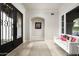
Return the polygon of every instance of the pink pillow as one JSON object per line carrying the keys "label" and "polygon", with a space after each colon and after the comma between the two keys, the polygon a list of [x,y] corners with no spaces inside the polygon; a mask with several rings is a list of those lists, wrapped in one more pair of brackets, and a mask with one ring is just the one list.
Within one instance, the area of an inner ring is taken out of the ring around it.
{"label": "pink pillow", "polygon": [[62,34],[60,38],[62,41],[67,41],[67,40]]}
{"label": "pink pillow", "polygon": [[61,35],[60,38],[61,40],[63,37],[63,35]]}
{"label": "pink pillow", "polygon": [[78,40],[76,38],[72,37],[71,42],[76,42]]}
{"label": "pink pillow", "polygon": [[60,39],[63,40],[63,35],[61,35]]}
{"label": "pink pillow", "polygon": [[67,41],[67,40],[63,35],[62,41]]}
{"label": "pink pillow", "polygon": [[62,39],[62,35],[61,36],[60,34],[59,39]]}

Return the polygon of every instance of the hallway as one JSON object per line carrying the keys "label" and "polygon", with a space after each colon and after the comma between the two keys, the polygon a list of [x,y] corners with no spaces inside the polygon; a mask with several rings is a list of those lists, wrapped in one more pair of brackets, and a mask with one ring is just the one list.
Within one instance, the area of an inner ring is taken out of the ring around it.
{"label": "hallway", "polygon": [[49,49],[45,42],[36,42],[34,43],[33,41],[33,46],[31,48],[31,52],[30,50],[29,56],[34,56],[32,55],[37,56],[51,56],[50,50]]}
{"label": "hallway", "polygon": [[[7,55],[10,56],[65,56],[66,54],[66,52],[64,51],[59,47],[53,43],[52,42],[51,40],[47,41],[49,40],[45,41],[35,41],[28,44],[24,43],[19,46]],[[52,47],[51,48],[51,46],[52,46]]]}
{"label": "hallway", "polygon": [[70,56],[75,55],[76,57],[79,53],[79,39],[78,41],[79,37],[79,3],[71,3],[73,4],[69,3],[0,3],[0,22],[1,20],[0,25],[0,56],[67,56],[72,55]]}

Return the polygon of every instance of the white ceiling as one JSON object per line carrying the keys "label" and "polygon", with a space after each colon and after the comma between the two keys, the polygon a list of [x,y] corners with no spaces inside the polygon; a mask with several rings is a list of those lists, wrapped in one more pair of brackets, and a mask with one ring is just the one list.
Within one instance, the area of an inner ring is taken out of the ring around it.
{"label": "white ceiling", "polygon": [[55,9],[56,10],[60,8],[62,4],[60,3],[25,3],[22,5],[24,5],[26,9],[31,10],[42,10],[51,9]]}

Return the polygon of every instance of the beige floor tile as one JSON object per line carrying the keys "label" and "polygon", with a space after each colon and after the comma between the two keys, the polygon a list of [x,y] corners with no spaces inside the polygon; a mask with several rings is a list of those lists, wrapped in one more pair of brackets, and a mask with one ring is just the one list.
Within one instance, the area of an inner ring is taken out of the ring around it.
{"label": "beige floor tile", "polygon": [[15,49],[8,54],[7,56],[66,56],[66,52],[64,51],[59,47],[51,40],[48,40],[44,41],[36,41],[30,42],[28,45],[27,43],[23,43]]}

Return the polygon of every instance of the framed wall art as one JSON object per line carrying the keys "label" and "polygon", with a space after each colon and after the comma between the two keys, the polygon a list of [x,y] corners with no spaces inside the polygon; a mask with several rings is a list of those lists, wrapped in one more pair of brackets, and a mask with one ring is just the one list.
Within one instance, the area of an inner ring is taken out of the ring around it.
{"label": "framed wall art", "polygon": [[35,22],[35,29],[41,29],[42,23],[40,22]]}

